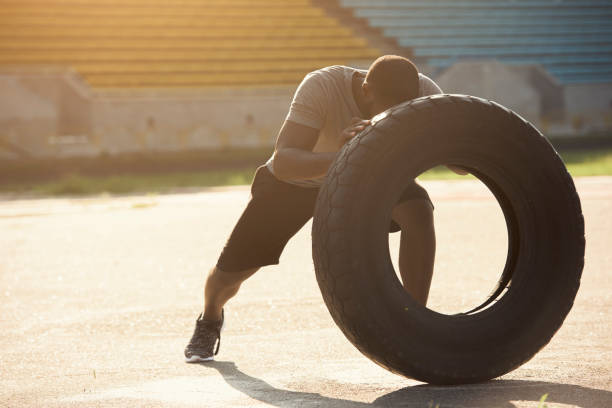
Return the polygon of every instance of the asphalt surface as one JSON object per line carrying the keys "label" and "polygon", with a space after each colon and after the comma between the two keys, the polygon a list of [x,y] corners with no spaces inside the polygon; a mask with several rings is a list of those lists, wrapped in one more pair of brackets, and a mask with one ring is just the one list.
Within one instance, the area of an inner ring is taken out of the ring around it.
{"label": "asphalt surface", "polygon": [[[238,296],[228,304],[220,354],[216,362],[197,365],[185,364],[182,354],[202,305],[202,284],[249,196],[247,187],[152,196],[0,200],[0,407],[353,407],[372,406],[433,407],[537,407],[543,394],[548,394],[547,407],[612,408],[612,283],[609,266],[612,262],[612,177],[576,179],[586,220],[587,250],[583,279],[574,308],[552,342],[524,366],[498,379],[482,384],[451,387],[430,386],[389,373],[366,359],[347,341],[328,315],[316,283],[311,259],[310,223],[289,243],[279,265],[265,268],[244,284]],[[435,182],[423,182],[435,202],[438,251],[429,307],[442,312],[458,312],[474,305],[490,291],[503,265],[506,242],[502,215],[491,195],[475,181]],[[391,237],[391,246],[396,252],[397,236]]]}

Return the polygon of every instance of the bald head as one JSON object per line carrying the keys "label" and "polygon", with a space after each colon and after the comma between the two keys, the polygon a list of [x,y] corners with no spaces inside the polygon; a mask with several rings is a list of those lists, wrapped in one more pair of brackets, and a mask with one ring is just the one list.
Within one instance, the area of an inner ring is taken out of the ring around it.
{"label": "bald head", "polygon": [[366,76],[365,82],[372,93],[374,98],[381,104],[390,107],[405,101],[418,97],[419,91],[419,82],[418,71],[415,65],[408,59],[404,57],[393,55],[386,55],[379,58],[372,63]]}

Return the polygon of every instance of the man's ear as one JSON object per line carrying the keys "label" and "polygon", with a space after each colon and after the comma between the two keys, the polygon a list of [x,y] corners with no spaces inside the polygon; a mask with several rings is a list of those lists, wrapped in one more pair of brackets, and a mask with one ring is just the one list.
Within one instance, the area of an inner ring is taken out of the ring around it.
{"label": "man's ear", "polygon": [[374,99],[373,94],[371,87],[371,85],[366,81],[365,80],[362,84],[362,90],[364,98],[364,99],[367,103],[371,103]]}

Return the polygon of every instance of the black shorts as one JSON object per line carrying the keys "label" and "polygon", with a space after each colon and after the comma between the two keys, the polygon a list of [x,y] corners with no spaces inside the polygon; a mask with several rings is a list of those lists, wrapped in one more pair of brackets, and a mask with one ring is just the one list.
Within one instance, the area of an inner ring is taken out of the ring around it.
{"label": "black shorts", "polygon": [[[280,256],[290,238],[297,233],[312,216],[319,189],[315,188],[301,187],[278,180],[265,165],[257,169],[251,188],[251,198],[231,234],[217,262],[217,268],[227,272],[236,272],[267,265],[278,264]],[[425,189],[415,182],[408,186],[400,198],[399,202],[415,199],[425,199],[432,203]],[[395,232],[400,230],[399,225],[392,221],[389,232]]]}

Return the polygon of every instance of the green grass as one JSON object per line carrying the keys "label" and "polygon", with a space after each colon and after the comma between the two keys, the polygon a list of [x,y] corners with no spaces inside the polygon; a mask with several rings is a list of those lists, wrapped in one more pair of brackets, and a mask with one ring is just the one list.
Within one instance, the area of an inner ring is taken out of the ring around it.
{"label": "green grass", "polygon": [[163,193],[176,188],[187,187],[197,187],[220,186],[249,184],[252,179],[254,169],[182,172],[174,172],[159,174],[128,174],[112,176],[103,176],[99,177],[70,174],[51,181],[0,185],[0,192],[10,192],[60,196],[67,195],[87,195],[103,193],[122,194],[139,192],[156,193]]}
{"label": "green grass", "polygon": [[[608,149],[592,150],[582,150],[559,152],[564,161],[568,170],[573,177],[590,176],[607,176],[612,175],[612,149]],[[440,179],[460,179],[465,177],[454,173],[442,166],[432,169],[422,174],[419,178],[423,180]]]}
{"label": "green grass", "polygon": [[538,408],[548,408],[547,404],[545,404],[545,402],[548,396],[548,392],[547,394],[542,395],[541,399],[540,397]]}
{"label": "green grass", "polygon": [[570,173],[573,177],[586,176],[597,176],[612,175],[612,149],[599,149],[601,150],[573,151],[561,152],[561,155]]}
{"label": "green grass", "polygon": [[[22,193],[57,196],[68,195],[89,195],[107,192],[113,194],[140,193],[161,193],[182,187],[202,187],[251,184],[255,166],[241,169],[187,171],[158,173],[129,173],[111,176],[87,176],[75,173],[68,174],[48,181],[40,181],[0,184],[0,192]],[[561,154],[571,175],[575,177],[586,176],[612,175],[612,149],[591,150],[567,151]],[[420,179],[424,180],[441,179],[466,179],[474,176],[460,176],[443,167],[436,167],[421,175]]]}

